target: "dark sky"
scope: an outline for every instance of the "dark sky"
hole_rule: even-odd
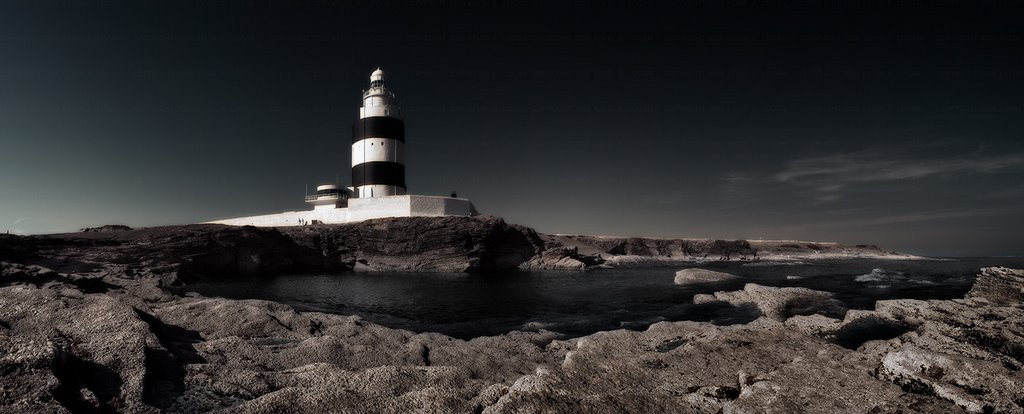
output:
[[[304,188],[339,178],[348,185],[350,132],[370,71],[381,65],[402,101],[407,129],[407,180],[411,194],[445,194],[453,190],[474,201],[479,210],[546,232],[649,236],[796,239],[867,243],[927,255],[1024,255],[1024,28],[1012,1],[754,2],[725,0],[657,2],[524,0],[498,6],[477,1],[90,1],[0,0],[0,231],[42,233],[112,223],[140,226],[182,223],[301,209]]]

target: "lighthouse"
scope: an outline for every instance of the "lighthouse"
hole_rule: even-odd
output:
[[[338,184],[323,184],[316,187],[316,194],[305,194],[305,202],[313,206],[312,210],[285,212],[212,221],[206,223],[271,227],[350,223],[373,219],[392,217],[417,217],[470,216],[478,214],[470,199],[458,198],[454,192],[451,197],[407,194],[405,179],[405,126],[402,120],[400,104],[394,93],[387,85],[385,72],[378,68],[370,74],[369,88],[363,91],[359,117],[352,127],[351,166],[351,187],[345,188]],[[338,168],[347,168],[342,164]]]
[[[394,93],[387,85],[386,74],[378,67],[370,76],[369,88],[362,93],[362,105],[359,110],[359,118],[354,124],[352,130],[351,162],[352,168],[352,192],[354,197],[359,198],[383,197],[406,194],[404,155],[405,127],[401,117],[400,104]]]

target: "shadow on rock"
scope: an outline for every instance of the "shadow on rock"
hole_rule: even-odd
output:
[[[751,303],[742,303],[734,305],[726,302],[716,301],[691,305],[692,306],[688,312],[687,320],[712,323],[712,324],[724,326],[749,323],[759,318],[762,314],[756,305]]]
[[[877,317],[864,317],[846,324],[835,333],[835,343],[847,349],[855,350],[866,342],[874,340],[889,340],[914,330],[915,326],[891,320],[882,319]]]
[[[117,412],[120,404],[119,397],[121,390],[122,382],[116,372],[100,364],[85,360],[71,352],[63,349],[58,349],[54,355],[53,372],[60,384],[51,391],[55,400],[72,412],[79,413],[98,413]]]
[[[135,309],[136,313],[149,327],[159,341],[163,349],[147,347],[146,352],[146,376],[144,388],[143,401],[147,404],[160,408],[169,408],[185,390],[184,383],[186,372],[185,365],[189,364],[206,362],[203,357],[199,355],[193,344],[202,341],[200,333],[163,322],[151,314]]]

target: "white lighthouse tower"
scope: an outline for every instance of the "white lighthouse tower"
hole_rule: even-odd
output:
[[[401,118],[400,104],[395,95],[386,85],[385,73],[378,67],[370,76],[370,87],[363,92],[359,116],[352,129],[351,164],[352,186],[346,189],[334,184],[318,185],[315,194],[305,196],[305,201],[313,206],[312,210],[286,212],[213,221],[208,223],[233,225],[272,226],[286,226],[348,223],[371,219],[390,217],[439,216],[469,216],[478,214],[470,200],[464,198],[437,196],[407,194],[405,179],[405,126]]]
[[[395,95],[386,85],[386,74],[378,67],[370,76],[369,88],[363,92],[359,118],[353,126],[351,154],[352,176],[352,191],[355,198],[381,197],[406,194],[404,155],[405,127],[401,119],[400,104]]]

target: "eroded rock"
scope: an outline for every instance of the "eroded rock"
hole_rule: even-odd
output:
[[[717,301],[726,302],[737,306],[748,303],[753,303],[769,319],[781,322],[793,316],[801,315],[822,314],[827,316],[842,317],[847,310],[840,301],[833,299],[831,293],[803,288],[789,287],[779,288],[747,283],[742,291],[717,292],[712,295],[704,294],[695,295],[693,300],[697,305]]]
[[[1019,412],[1024,411],[1021,404],[1024,400],[1024,375],[1019,371],[1010,371],[1000,364],[992,362],[927,351],[909,345],[900,351],[888,353],[883,359],[879,376],[915,393],[933,395],[956,404],[970,413]]]
[[[675,285],[692,285],[712,283],[717,283],[740,279],[740,277],[727,273],[695,268],[690,268],[677,271],[674,278]]]
[[[581,253],[576,248],[545,240],[531,228],[507,223],[500,218],[491,216],[449,217],[398,217],[335,225],[319,225],[273,228],[243,227],[208,224],[134,229],[117,227],[101,231],[32,236],[0,235],[0,259],[23,265],[38,265],[63,274],[98,278],[118,286],[123,280],[158,279],[161,286],[172,286],[198,278],[234,278],[308,272],[375,271],[469,272],[513,270],[517,269],[580,270],[603,263],[599,255]]]
[[[967,294],[967,298],[978,300],[983,299],[998,305],[1009,305],[1020,304],[1024,299],[1024,270],[1001,267],[991,267],[982,269],[971,291]]]
[[[0,319],[5,326],[0,331],[0,343],[6,343],[0,362],[4,367],[0,382],[4,390],[24,390],[18,393],[6,393],[0,404],[0,412],[50,412],[54,411],[113,410],[137,412],[153,411],[143,400],[147,371],[147,349],[159,347],[159,342],[133,308],[111,296],[102,294],[84,294],[71,285],[53,285],[43,289],[22,285],[0,288]]]

